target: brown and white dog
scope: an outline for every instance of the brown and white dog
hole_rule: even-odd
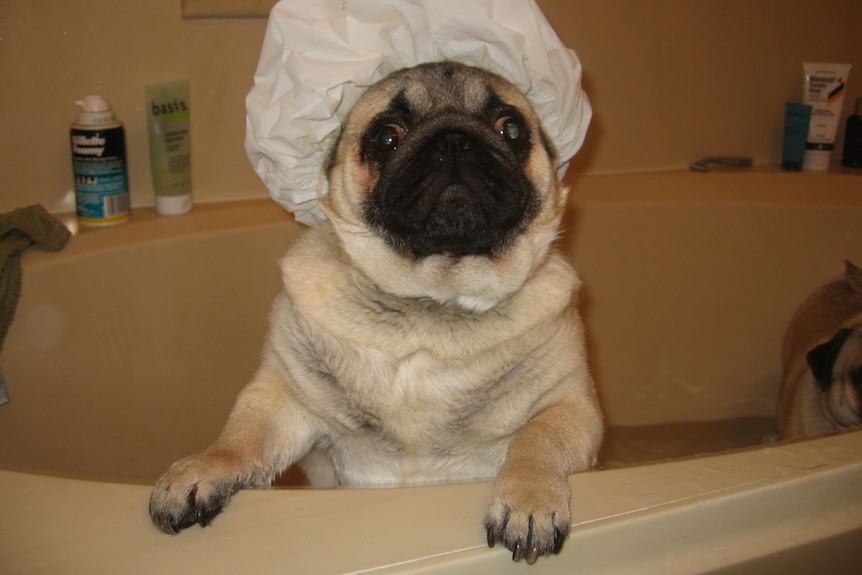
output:
[[[777,422],[782,439],[797,438],[850,428],[862,423],[862,269],[848,261],[843,276],[818,288],[796,310],[786,332],[782,350],[783,373],[777,405]]]
[[[329,194],[321,201],[328,220],[307,233],[282,259],[283,288],[273,305],[270,331],[258,373],[239,396],[220,437],[208,449],[172,464],[153,489],[149,514],[160,529],[171,534],[195,524],[207,525],[239,488],[267,484],[281,471],[298,461],[314,486],[364,486],[495,478],[494,492],[484,520],[489,546],[499,541],[531,564],[541,555],[559,552],[570,523],[568,474],[593,466],[603,433],[602,420],[586,359],[583,327],[576,308],[579,277],[554,246],[568,191],[556,178],[552,146],[526,97],[510,82],[480,69],[444,62],[400,70],[368,89],[350,113],[327,167]]]

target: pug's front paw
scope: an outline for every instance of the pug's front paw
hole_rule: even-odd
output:
[[[525,558],[528,564],[533,564],[539,556],[559,553],[567,536],[570,523],[568,482],[544,479],[527,481],[499,478],[495,486],[495,492],[486,514],[485,521],[489,547],[493,547],[499,540],[511,551],[514,562]]]
[[[219,514],[229,501],[232,495],[245,485],[238,473],[229,471],[224,457],[204,454],[200,454],[183,459],[173,464],[159,480],[151,493],[149,511],[153,523],[162,531],[169,534],[176,534],[181,530],[196,524],[206,526]]]

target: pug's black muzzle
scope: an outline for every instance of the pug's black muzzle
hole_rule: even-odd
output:
[[[418,125],[389,156],[378,158],[380,174],[377,186],[366,204],[366,215],[371,223],[395,249],[415,257],[443,254],[455,257],[470,255],[493,255],[502,250],[529,224],[537,210],[537,195],[524,173],[522,163],[528,158],[529,140],[514,143],[479,119],[467,115],[449,114]]]

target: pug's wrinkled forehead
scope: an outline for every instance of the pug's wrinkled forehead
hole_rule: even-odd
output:
[[[452,109],[472,112],[478,115],[487,112],[488,108],[505,104],[522,107],[529,107],[527,100],[515,86],[500,77],[485,71],[450,62],[422,65],[396,73],[385,82],[402,88],[391,102],[396,106],[404,102],[410,102],[414,114],[424,117]]]
[[[405,118],[417,123],[435,115],[454,110],[471,113],[478,118],[484,118],[504,107],[513,107],[525,116],[526,123],[537,128],[539,121],[526,97],[515,85],[497,75],[481,69],[453,62],[439,62],[424,64],[394,72],[368,89],[350,114],[344,130],[349,133],[371,125],[378,116],[388,114]]]

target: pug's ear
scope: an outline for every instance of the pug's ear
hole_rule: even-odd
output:
[[[845,260],[845,278],[852,291],[856,293],[862,293],[862,269],[849,260]]]
[[[830,340],[820,345],[809,351],[806,357],[807,362],[817,384],[821,390],[826,391],[830,388],[832,381],[832,373],[835,362],[842,348],[844,343],[853,331],[851,328],[843,328],[836,333]]]

